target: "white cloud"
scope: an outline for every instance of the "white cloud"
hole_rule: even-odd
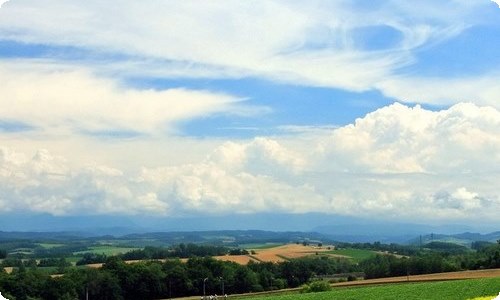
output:
[[[437,43],[457,35],[470,25],[485,20],[478,18],[482,5],[468,1],[419,1],[419,7],[399,1],[385,1],[371,9],[365,9],[348,1],[316,1],[305,3],[282,1],[233,2],[214,1],[201,3],[194,1],[145,2],[125,1],[118,5],[102,5],[94,1],[31,1],[15,2],[0,12],[0,37],[24,42],[76,47],[109,54],[127,55],[125,63],[117,57],[106,63],[98,62],[93,67],[120,76],[124,74],[183,77],[231,77],[254,76],[309,85],[338,87],[356,91],[373,89],[381,79],[394,74],[401,67],[414,62],[413,51],[420,47]],[[396,42],[375,50],[364,46],[364,34],[371,30],[397,36]]]
[[[416,106],[412,108],[399,104],[394,104],[371,113],[363,118],[357,119],[355,123],[333,131],[331,138],[325,140],[320,144],[319,151],[325,153],[326,157],[331,157],[330,164],[323,166],[334,167],[341,171],[353,171],[368,170],[372,172],[395,173],[421,172],[432,173],[475,172],[498,171],[498,165],[491,162],[499,162],[500,140],[499,126],[500,122],[500,112],[492,107],[481,107],[468,103],[462,103],[451,107],[450,109],[434,112]]]
[[[232,172],[212,163],[207,162],[200,164],[184,166],[180,168],[162,168],[151,170],[145,170],[141,176],[142,182],[153,182],[160,190],[160,195],[166,199],[171,199],[174,204],[180,212],[215,213],[228,213],[232,212],[245,213],[275,211],[302,212],[320,209],[324,199],[315,193],[313,188],[305,184],[295,186],[278,178],[260,174],[254,174],[246,171]],[[311,202],[304,201],[308,198]]]
[[[229,2],[168,1],[164,2],[125,1],[108,7],[95,1],[11,1],[0,10],[0,38],[50,46],[70,46],[107,58],[78,60],[55,57],[42,61],[26,59],[0,62],[0,119],[26,124],[34,130],[21,133],[0,132],[0,159],[0,211],[27,210],[57,214],[105,213],[142,214],[245,213],[267,211],[302,212],[325,212],[418,220],[478,218],[495,221],[500,207],[500,126],[498,73],[456,78],[425,78],[399,75],[400,67],[416,62],[413,52],[456,36],[477,22],[487,22],[481,13],[487,3],[478,1],[419,1],[419,6],[401,1],[373,2],[371,8],[356,6],[350,1],[291,2],[287,1]],[[357,91],[375,89],[403,101],[448,105],[465,101],[439,112],[396,104],[377,110],[349,125],[337,128],[286,127],[290,132],[299,130],[300,134],[235,141],[179,138],[172,135],[179,122],[220,113],[246,115],[266,113],[268,108],[245,105],[242,98],[218,92],[181,89],[149,90],[126,87],[120,77],[137,76],[234,78],[253,76],[307,85],[337,87]],[[394,43],[372,50],[362,42],[370,29],[397,36]],[[145,134],[139,138],[102,143],[81,134],[118,132]]]
[[[249,141],[225,142],[206,154],[204,159],[146,167],[133,170],[94,164],[79,166],[72,165],[71,153],[66,153],[66,159],[42,150],[31,156],[3,148],[0,152],[0,207],[1,211],[24,210],[62,214],[98,213],[186,215],[267,212],[318,212],[420,221],[425,220],[478,220],[497,222],[496,214],[500,208],[500,192],[497,184],[500,180],[500,112],[493,108],[464,103],[441,111],[429,111],[418,106],[412,107],[396,104],[375,111],[347,126],[326,130],[303,133],[299,136],[257,138]],[[120,151],[115,151],[114,156],[122,155]]]
[[[495,3],[500,7],[500,1],[498,0],[490,0]]]
[[[496,73],[472,77],[448,78],[439,78],[428,77],[424,78],[412,77],[397,77],[390,79],[383,80],[376,85],[386,96],[393,97],[404,101],[416,103],[424,103],[440,105],[451,105],[458,102],[472,102],[481,105],[489,105],[500,109],[500,88],[497,83],[500,79],[500,75]]]
[[[403,101],[450,105],[464,101],[498,108],[500,93],[498,86],[499,75],[490,70],[480,75],[424,78],[403,72],[402,67],[418,63],[416,53],[459,35],[470,27],[498,22],[485,12],[491,8],[486,1],[449,0],[445,1],[421,1],[417,4],[391,0],[370,4],[370,8],[364,8],[356,1],[323,1],[297,2],[281,1],[233,2],[212,1],[201,4],[195,1],[141,2],[127,0],[118,5],[102,5],[95,1],[12,1],[0,10],[0,39],[54,46],[71,47],[90,54],[83,60],[54,56],[50,64],[66,64],[80,70],[83,64],[87,69],[108,77],[221,78],[256,77],[302,85],[334,87],[354,91],[380,90],[385,95]],[[104,82],[106,91],[130,102],[129,109],[134,111],[138,107],[132,103],[146,95],[154,102],[163,97],[176,97],[180,91],[136,91]],[[94,126],[97,130],[111,126],[124,126],[123,122],[90,118],[85,126]],[[144,130],[159,129],[164,119],[131,120]],[[386,36],[393,36],[392,42],[373,48],[366,44],[370,32],[376,32],[379,42]],[[252,114],[265,112],[266,108],[239,107],[239,113]],[[182,117],[186,110],[172,112],[171,118]],[[205,112],[214,112],[207,107],[195,106]],[[67,75],[76,77],[84,75],[69,71]],[[220,108],[228,102],[213,103]],[[153,111],[163,111],[157,103]],[[108,107],[117,107],[111,102]]]
[[[2,96],[0,100],[0,119],[21,122],[35,128],[45,134],[92,133],[123,131],[141,134],[158,134],[174,132],[176,123],[198,117],[203,117],[215,113],[221,113],[249,115],[262,112],[263,108],[246,106],[241,103],[242,99],[227,94],[183,89],[153,90],[142,90],[122,87],[119,83],[109,79],[97,77],[84,68],[68,70],[68,68],[43,64],[37,65],[21,60],[16,62],[0,63],[0,92]]]
[[[17,154],[7,149],[2,149],[2,160],[0,166],[0,184],[2,191],[0,198],[0,206],[3,211],[28,211],[58,215],[73,214],[109,214],[118,213],[125,214],[144,213],[155,214],[168,212],[168,205],[158,201],[152,193],[140,194],[140,189],[134,185],[134,181],[129,178],[119,170],[103,166],[89,166],[78,168],[70,168],[64,159],[52,156],[47,150],[41,150],[30,159],[26,159],[24,155]]]
[[[309,85],[339,87],[355,91],[377,88],[389,96],[410,101],[450,105],[458,101],[469,101],[498,108],[498,75],[454,79],[397,77],[399,68],[414,62],[413,51],[452,38],[477,21],[482,3],[467,1],[419,1],[419,7],[399,1],[384,1],[367,10],[348,1],[317,1],[311,4],[276,1],[248,2],[211,2],[201,5],[196,1],[149,2],[125,1],[120,5],[106,6],[93,1],[28,1],[12,1],[0,9],[0,38],[38,44],[76,47],[96,55],[105,54],[106,59],[75,61],[53,57],[44,61],[27,59],[0,62],[0,119],[25,124],[34,130],[13,134],[2,131],[0,157],[0,211],[27,210],[63,215],[85,213],[120,213],[169,214],[253,212],[274,210],[292,212],[325,211],[334,213],[427,218],[467,218],[471,212],[488,218],[499,206],[498,183],[500,159],[499,112],[494,108],[462,103],[439,112],[395,104],[372,113],[350,125],[338,128],[298,128],[301,134],[284,137],[262,137],[247,141],[196,140],[171,136],[179,122],[218,113],[250,115],[269,111],[264,107],[246,106],[241,98],[221,93],[181,89],[144,90],[127,87],[113,77],[131,76],[194,77],[233,77],[254,76]],[[370,29],[399,37],[394,42],[379,49],[370,49],[362,42]],[[81,135],[90,133],[113,134],[119,132],[145,134],[141,138],[103,143]]]
[[[241,143],[227,142],[218,148],[210,155],[209,159],[215,163],[231,170],[251,170],[258,173],[264,173],[281,171],[295,173],[301,172],[306,163],[301,156],[287,149],[274,140],[267,138],[259,137],[246,144]]]
[[[154,182],[154,186],[166,188],[162,193],[165,198],[182,199],[184,209],[209,212],[235,212],[262,211],[325,212],[386,218],[419,220],[468,219],[473,215],[494,221],[496,217],[493,212],[500,208],[499,191],[495,184],[500,178],[500,134],[499,129],[500,113],[493,108],[479,107],[472,104],[461,104],[436,113],[418,107],[410,108],[398,103],[372,113],[351,125],[331,130],[328,134],[314,135],[315,150],[309,139],[307,146],[289,148],[284,144],[297,145],[288,141],[257,139],[249,143],[227,143],[218,148],[203,164],[196,164],[180,167],[145,170],[141,178],[146,182]],[[291,158],[297,158],[300,162],[298,172],[292,170],[297,160]],[[281,149],[279,155],[273,154],[274,147]],[[267,143],[275,146],[266,147]]]

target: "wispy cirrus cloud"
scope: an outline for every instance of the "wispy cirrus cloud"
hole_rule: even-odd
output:
[[[398,72],[401,67],[415,62],[414,51],[456,36],[469,26],[474,25],[483,5],[459,1],[419,1],[419,8],[396,1],[374,1],[367,10],[360,2],[338,1],[315,1],[308,4],[278,1],[225,3],[216,1],[202,4],[190,1],[177,1],[154,3],[129,1],[118,6],[99,5],[95,2],[66,1],[62,3],[53,1],[14,2],[0,12],[0,38],[22,42],[75,47],[95,51],[127,55],[126,64],[121,60],[103,66],[95,65],[97,69],[105,69],[116,74],[129,74],[154,76],[236,78],[244,76],[252,76],[307,85],[334,87],[357,91],[379,88],[379,80]]]
[[[152,89],[142,90],[124,87],[114,80],[93,75],[87,68],[70,68],[66,66],[57,67],[43,62],[39,64],[24,60],[17,60],[13,62],[0,62],[1,100],[0,119],[25,124],[27,130],[36,130],[38,134],[79,134],[100,135],[104,134],[161,135],[172,135],[176,130],[176,124],[197,117],[204,117],[217,113],[248,115],[265,111],[265,107],[251,106],[243,104],[244,99],[226,94],[200,90],[176,89],[156,90]]]

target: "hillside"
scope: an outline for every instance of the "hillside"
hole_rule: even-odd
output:
[[[453,243],[465,246],[470,247],[473,242],[485,242],[496,243],[500,238],[500,230],[495,232],[485,234],[475,233],[468,232],[456,234],[433,234],[433,233],[420,236],[410,240],[410,244],[419,245],[427,244],[433,242],[444,242]]]

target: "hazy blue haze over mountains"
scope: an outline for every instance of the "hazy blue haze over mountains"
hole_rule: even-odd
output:
[[[41,232],[45,231],[58,232],[76,232],[87,235],[122,235],[134,233],[187,231],[230,230],[243,230],[288,231],[316,232],[330,236],[332,239],[349,242],[372,242],[376,241],[405,243],[417,236],[433,233],[438,234],[456,234],[466,232],[493,232],[494,228],[475,227],[462,225],[428,225],[371,220],[351,217],[315,214],[258,214],[223,216],[206,216],[169,218],[155,217],[145,218],[137,216],[61,216],[57,217],[46,214],[36,215],[3,215],[0,219],[0,227],[4,232],[13,231],[24,231]],[[476,234],[478,241],[480,236]]]

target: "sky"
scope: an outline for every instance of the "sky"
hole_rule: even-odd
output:
[[[0,214],[23,213],[62,216],[108,215],[156,217],[249,215],[269,212],[289,214],[320,213],[335,216],[354,216],[377,220],[500,225],[500,55],[500,5],[488,0],[398,1],[394,0],[234,1],[145,1],[1,0],[0,23]]]

